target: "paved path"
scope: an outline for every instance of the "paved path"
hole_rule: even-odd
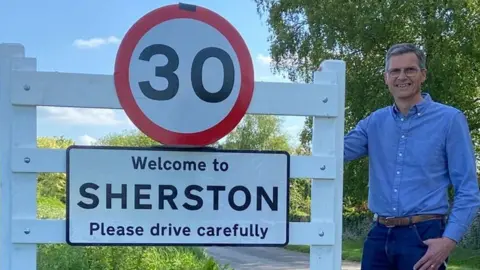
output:
[[[260,247],[206,247],[207,252],[217,260],[221,264],[228,264],[236,270],[288,270],[309,270],[309,256],[308,254],[287,250],[282,248]],[[343,262],[342,270],[360,270],[360,267],[358,263]]]

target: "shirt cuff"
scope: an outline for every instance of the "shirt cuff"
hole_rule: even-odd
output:
[[[446,229],[445,230],[442,236],[450,239],[454,241],[458,244],[463,236],[464,232],[463,228],[457,224],[453,223],[447,223]]]

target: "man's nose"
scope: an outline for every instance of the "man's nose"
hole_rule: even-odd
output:
[[[401,70],[399,75],[398,78],[398,79],[402,80],[407,79],[407,77],[404,70]]]

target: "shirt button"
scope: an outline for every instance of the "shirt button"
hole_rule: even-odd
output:
[[[397,154],[400,156],[402,156],[402,153]]]
[[[394,189],[394,192],[397,192],[397,189]]]
[[[420,113],[416,114],[419,116],[422,114]]]
[[[396,208],[393,208],[394,211],[396,211]]]
[[[395,173],[400,174],[400,172],[398,171]]]
[[[405,138],[405,135],[402,135],[401,138]]]
[[[401,118],[401,121],[404,121],[404,118]]]

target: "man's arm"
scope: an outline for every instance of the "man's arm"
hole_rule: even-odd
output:
[[[351,161],[368,155],[368,124],[372,116],[370,115],[358,122],[355,128],[345,135],[344,140],[344,161]]]
[[[467,120],[463,113],[459,112],[451,119],[450,127],[447,131],[446,144],[446,151],[448,167],[450,179],[455,191],[453,206],[445,232],[443,236],[453,240],[458,243],[464,235],[473,221],[477,214],[480,206],[480,193],[477,176],[475,154]]]

